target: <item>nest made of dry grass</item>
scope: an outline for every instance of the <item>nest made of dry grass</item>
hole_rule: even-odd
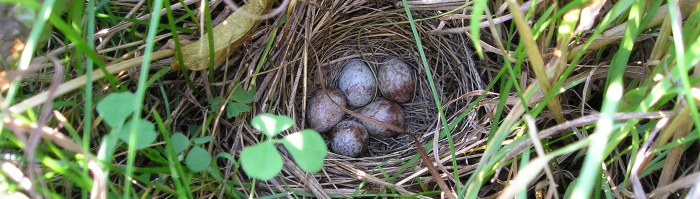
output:
[[[258,86],[256,101],[263,102],[256,105],[252,115],[267,112],[293,117],[298,125],[291,132],[306,128],[305,107],[310,94],[319,89],[322,83],[329,87],[336,87],[338,74],[346,60],[357,58],[364,60],[374,70],[378,64],[391,57],[399,57],[406,61],[416,73],[417,87],[415,98],[403,105],[407,132],[415,134],[423,144],[436,138],[441,126],[432,91],[404,10],[394,4],[369,1],[336,1],[321,1],[316,4],[299,3],[290,10],[270,49],[268,59],[256,82],[247,81]],[[310,190],[319,197],[329,193],[356,193],[354,189],[365,180],[370,180],[370,186],[382,185],[385,180],[382,174],[395,175],[399,169],[418,153],[413,139],[406,134],[396,138],[380,140],[372,139],[369,155],[359,158],[344,157],[330,152],[322,172],[315,174],[304,173],[292,163],[290,156],[280,147],[286,163],[281,176],[262,185],[272,192],[295,190]],[[444,105],[442,109],[449,121],[462,112],[473,98],[463,97],[468,92],[483,89],[484,85],[472,57],[470,41],[461,35],[428,35],[428,31],[437,28],[439,21],[427,19],[415,23],[418,31],[440,102]],[[451,133],[456,151],[463,151],[475,142],[477,137],[482,138],[483,127],[479,126],[477,111],[472,111]],[[270,36],[282,22],[279,18],[271,25],[264,27],[259,38],[245,48],[248,53],[242,59],[242,63],[256,63]],[[231,142],[230,152],[239,151],[242,147],[257,143],[259,138],[243,120],[238,120],[242,127],[229,132],[225,137],[237,134],[238,138]],[[419,162],[399,174],[396,181],[404,180],[403,186],[410,186],[417,183],[412,179],[417,176],[430,176]],[[449,157],[450,150],[447,139],[442,138],[428,153],[442,159]],[[436,15],[433,11],[413,12],[414,18],[419,19]],[[365,177],[360,180],[357,176],[364,173],[378,178]]]

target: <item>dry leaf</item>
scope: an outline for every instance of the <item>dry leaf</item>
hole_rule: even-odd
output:
[[[242,6],[221,23],[213,28],[214,48],[214,65],[217,66],[227,59],[236,47],[246,40],[252,31],[258,24],[258,17],[269,9],[271,3],[267,0],[253,0]],[[204,70],[208,68],[209,64],[209,44],[206,36],[203,36],[198,40],[182,47],[183,63],[184,67],[190,70]],[[173,68],[178,69],[180,64],[173,61]]]

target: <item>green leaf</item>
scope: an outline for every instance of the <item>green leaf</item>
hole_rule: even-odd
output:
[[[230,102],[227,106],[226,111],[226,115],[229,119],[234,117],[238,117],[242,112],[247,112],[251,110],[250,106],[247,105],[242,103],[234,102]]]
[[[175,151],[175,154],[178,154],[185,150],[190,144],[190,142],[188,138],[183,134],[179,132],[172,135],[171,140],[173,147]]]
[[[240,160],[243,170],[248,176],[262,180],[269,180],[278,175],[282,168],[282,159],[280,155],[277,151],[274,145],[271,141],[265,141],[258,144],[246,147],[242,151],[240,156]]]
[[[291,134],[282,139],[282,142],[285,147],[290,153],[296,162],[303,171],[314,173],[320,171],[323,166],[324,161],[327,154],[327,147],[322,137],[315,130],[307,129],[302,131]]]
[[[218,112],[220,108],[221,104],[223,104],[224,100],[222,97],[218,96],[216,97],[214,97],[210,102],[210,108],[211,108],[213,112]]]
[[[206,136],[202,137],[196,138],[193,140],[195,144],[203,144],[208,142],[214,139],[214,137],[210,136]]]
[[[289,128],[294,125],[294,120],[286,116],[282,115],[277,115],[266,113],[262,113],[264,114],[260,114],[253,118],[251,122],[253,127],[261,131],[268,136],[272,137]]]
[[[191,171],[195,172],[199,172],[203,171],[209,167],[211,162],[212,157],[211,156],[207,151],[199,147],[194,146],[188,153],[185,161],[187,166]]]
[[[123,125],[129,115],[131,115],[133,111],[133,107],[135,102],[135,94],[128,92],[124,92],[122,93],[112,93],[103,99],[97,104],[96,109],[99,114],[103,119],[106,124],[113,128]]]
[[[126,123],[126,125],[120,130],[119,134],[119,138],[126,143],[130,145],[134,144],[136,149],[141,149],[145,148],[149,145],[154,142],[156,138],[155,127],[153,123],[144,119],[138,118],[139,119],[132,120]],[[132,125],[138,124],[137,130],[133,131],[135,138],[135,143],[129,143],[132,132]]]
[[[201,125],[193,124],[189,124],[188,127],[188,135],[194,135],[198,134],[201,129],[202,131]]]
[[[234,90],[231,97],[231,100],[245,104],[247,104],[253,102],[256,91],[254,87],[247,91],[245,91],[242,89],[240,83]]]

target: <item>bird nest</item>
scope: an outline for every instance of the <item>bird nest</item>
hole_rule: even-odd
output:
[[[405,11],[400,5],[371,1],[352,1],[336,0],[311,3],[300,3],[290,8],[285,20],[277,20],[273,26],[263,27],[267,36],[278,30],[275,41],[269,50],[268,73],[262,73],[266,80],[259,84],[259,92],[279,92],[275,95],[265,94],[265,100],[270,100],[270,104],[256,107],[254,112],[271,112],[292,117],[298,124],[292,131],[308,128],[306,121],[306,104],[314,91],[321,89],[321,83],[330,88],[337,88],[337,80],[344,63],[351,59],[359,58],[365,61],[374,72],[377,66],[391,57],[402,58],[415,72],[416,93],[411,101],[399,104],[404,108],[405,129],[407,133],[388,139],[370,139],[369,153],[362,157],[351,158],[329,152],[322,172],[312,174],[304,173],[291,162],[291,156],[280,146],[286,163],[280,177],[263,184],[273,192],[294,190],[311,191],[317,195],[358,193],[354,189],[365,181],[370,181],[369,186],[374,188],[388,186],[386,176],[393,178],[395,182],[403,180],[402,187],[418,183],[413,178],[431,176],[423,167],[422,161],[414,161],[418,152],[412,134],[416,136],[424,145],[437,138],[442,126],[435,100],[435,95],[442,105],[442,110],[449,122],[463,113],[474,98],[471,91],[482,90],[484,86],[473,61],[470,41],[462,35],[432,35],[427,32],[440,26],[440,20],[429,18],[440,14],[434,11],[413,12],[413,18],[420,19],[415,24],[422,46],[417,44]],[[474,143],[474,130],[478,124],[476,111],[471,111],[449,132],[456,150],[459,151]],[[450,150],[447,138],[442,138],[427,151],[431,158],[449,158]],[[255,144],[257,135],[250,134],[244,141],[244,145]],[[418,47],[422,47],[427,59],[427,66],[423,66]],[[250,45],[253,51],[261,52],[265,45]],[[258,40],[267,42],[269,37],[261,36]],[[429,78],[433,80],[435,91],[431,89]],[[258,57],[249,57],[251,64]],[[408,164],[413,157],[413,165]]]

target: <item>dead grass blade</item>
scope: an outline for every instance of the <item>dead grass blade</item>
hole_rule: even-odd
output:
[[[624,22],[603,32],[586,50],[588,52],[594,51],[602,48],[607,46],[620,40],[627,26],[627,22]],[[661,23],[668,14],[668,5],[664,5],[660,7],[652,19],[647,23],[645,28],[650,28],[655,26]],[[681,12],[683,17],[686,17],[694,10],[695,6],[698,2],[695,0],[683,0],[678,4],[680,4]],[[583,50],[585,44],[583,44],[573,48],[568,56],[568,60],[571,60],[575,58],[581,50]]]
[[[88,81],[95,81],[104,77],[105,75],[100,69],[93,71],[92,80],[88,80],[86,75],[84,75],[65,82],[58,87],[55,91],[55,96],[58,97],[76,89],[80,88]],[[9,108],[10,112],[15,113],[22,113],[29,109],[37,106],[45,102],[49,97],[49,91],[44,91],[24,100],[21,102],[14,105]],[[143,57],[136,57],[131,59],[107,66],[106,68],[109,73],[114,73],[128,69],[132,67],[140,65],[143,61]],[[151,61],[159,60],[174,55],[174,51],[170,50],[161,50],[151,54]]]
[[[653,198],[661,198],[662,195],[666,195],[681,189],[688,188],[696,184],[700,181],[700,172],[696,172],[691,174],[690,174],[683,177],[666,186],[662,187],[656,189],[648,195],[648,197]]]
[[[520,12],[518,3],[512,0],[508,0],[508,7],[511,12],[519,34],[521,35],[521,40],[525,46],[526,52],[529,58],[530,66],[535,74],[536,79],[540,84],[544,93],[549,93],[551,89],[550,79],[546,72],[544,62],[538,46],[535,42],[533,34],[525,19],[523,14]],[[563,114],[563,110],[558,96],[555,96],[551,101],[547,102],[547,105],[554,116],[557,122],[561,123],[565,121]]]

